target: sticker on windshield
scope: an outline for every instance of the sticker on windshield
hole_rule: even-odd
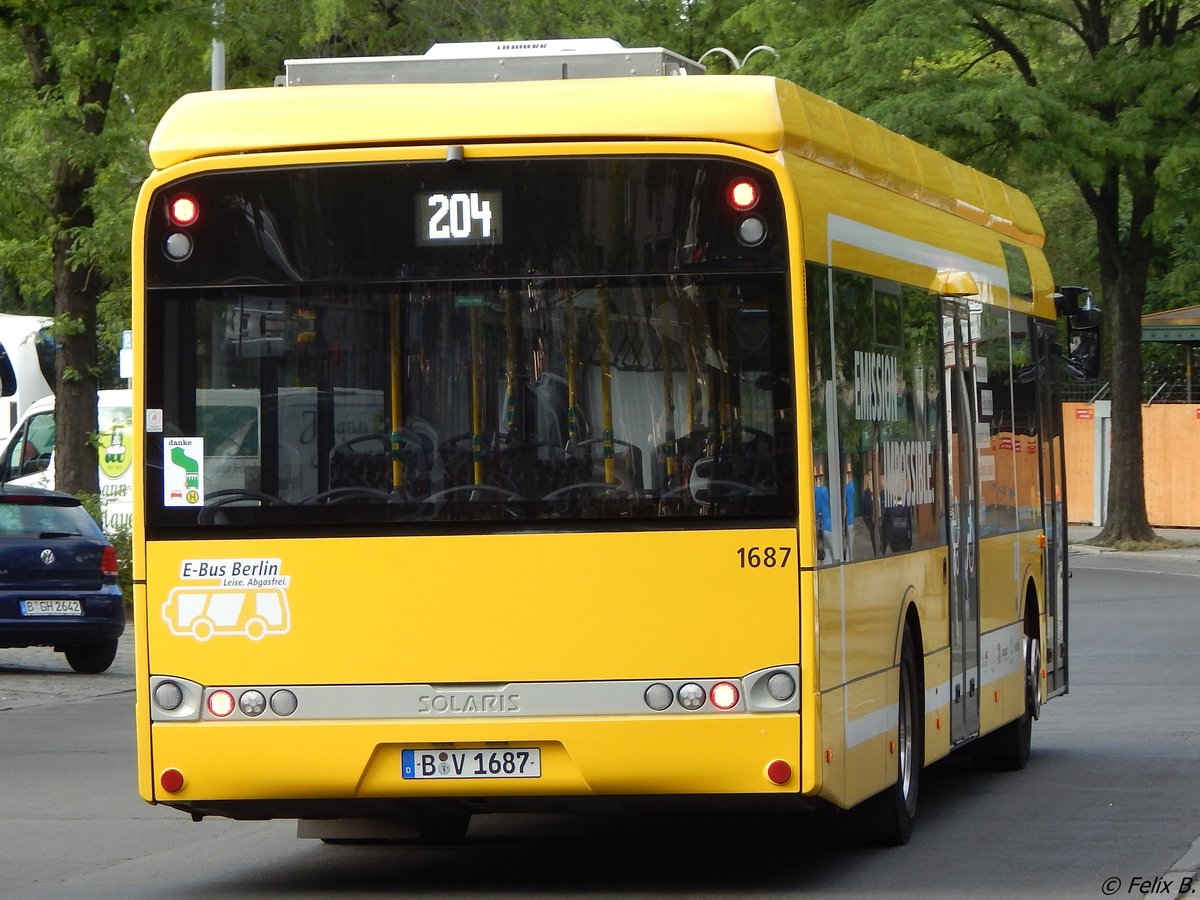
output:
[[[188,559],[181,563],[180,580],[189,584],[172,589],[161,610],[171,634],[207,641],[215,636],[243,636],[258,641],[269,635],[286,634],[291,626],[286,590],[290,585],[290,576],[282,574],[282,561],[277,558],[221,559]]]
[[[164,500],[164,506],[200,506],[204,504],[203,483],[203,437],[171,437],[164,440]]]

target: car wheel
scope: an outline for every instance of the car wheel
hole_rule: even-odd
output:
[[[113,662],[117,651],[118,641],[114,639],[69,647],[63,651],[67,662],[75,671],[84,674],[97,674],[107,670]]]

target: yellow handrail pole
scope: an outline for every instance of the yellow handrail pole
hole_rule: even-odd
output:
[[[668,298],[664,298],[663,315],[659,317],[659,328],[663,359],[663,383],[665,398],[664,406],[666,415],[664,448],[666,484],[667,488],[674,487],[673,480],[676,469],[676,448],[675,411],[673,381],[673,349],[674,343],[670,337],[670,330],[674,323],[663,320],[667,311],[673,308]]]
[[[471,409],[472,427],[471,444],[473,467],[473,484],[480,485],[484,483],[482,436],[483,427],[480,382],[483,367],[480,358],[482,338],[481,334],[482,322],[482,309],[476,305],[471,307],[470,320],[471,362]]]
[[[600,335],[600,361],[602,416],[602,442],[604,473],[605,484],[614,484],[616,480],[613,437],[613,422],[611,388],[611,343],[609,331],[609,294],[606,286],[602,285],[598,288],[599,307],[598,314],[598,324]]]
[[[504,305],[504,316],[506,336],[506,390],[504,412],[504,421],[505,431],[511,434],[515,426],[515,385],[517,358],[514,301],[513,292],[506,288],[501,290],[501,295]]]
[[[393,490],[403,487],[404,476],[403,461],[401,455],[402,402],[403,350],[403,334],[401,300],[399,294],[393,294],[390,299],[390,360],[391,366],[390,379],[391,393],[390,410],[392,427],[389,439],[392,483]]]
[[[576,321],[574,305],[569,290],[564,290],[564,298],[567,315],[567,379],[568,397],[567,420],[568,442],[573,445],[578,442],[578,424],[576,396],[576,370],[577,366],[576,349]]]
[[[686,311],[689,345],[684,352],[688,378],[688,426],[689,434],[694,433],[697,427],[696,410],[696,391],[699,379],[695,355],[697,347],[697,334],[693,316],[694,312],[690,307]],[[689,445],[688,451],[694,458],[696,450]]]
[[[714,416],[720,423],[719,434],[712,428],[714,439],[719,439],[721,447],[727,446],[732,438],[732,409],[729,355],[728,349],[729,339],[729,322],[724,310],[718,302],[718,325],[719,361],[721,368],[718,379],[719,391],[714,393]]]

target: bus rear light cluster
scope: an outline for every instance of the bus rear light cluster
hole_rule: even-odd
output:
[[[797,709],[797,667],[788,666],[761,670],[738,679],[678,682],[673,684],[661,682],[650,684],[645,690],[643,699],[647,707],[655,712],[680,711],[714,711],[765,712]]]
[[[744,176],[733,179],[726,189],[726,202],[736,213],[750,213],[759,203],[761,196],[760,188],[754,179]],[[766,221],[761,215],[751,214],[743,217],[738,221],[736,235],[739,243],[747,247],[754,247],[764,243],[768,230]]]
[[[679,685],[675,688],[663,683],[652,684],[646,689],[644,697],[647,706],[654,711],[666,711],[676,704],[683,710],[692,711],[700,710],[706,707],[722,711],[733,710],[739,706],[741,699],[741,692],[738,686],[730,681],[719,681],[706,687],[696,682],[687,682]]]
[[[175,676],[151,676],[152,717],[154,721],[180,721],[201,719],[204,712],[211,718],[226,719],[237,713],[246,718],[258,718],[270,711],[274,716],[284,718],[295,714],[299,704],[296,692],[285,688],[219,688],[206,691],[202,685]]]
[[[261,716],[269,707],[276,716],[285,717],[292,715],[298,707],[298,700],[292,691],[284,689],[274,691],[271,695],[269,701],[264,693],[257,689],[244,689],[235,697],[233,691],[226,689],[218,689],[210,692],[207,697],[206,704],[209,713],[216,718],[226,718],[239,710],[245,717],[254,718]]]
[[[177,229],[186,229],[194,225],[199,218],[200,208],[195,198],[187,194],[177,194],[167,200],[166,213],[169,223]],[[194,248],[194,243],[190,234],[185,230],[174,230],[165,237],[163,250],[167,258],[175,262],[181,262],[189,258]]]

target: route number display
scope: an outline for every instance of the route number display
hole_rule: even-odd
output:
[[[418,194],[416,203],[417,223],[416,244],[424,246],[454,244],[499,244],[502,236],[502,194],[498,191],[461,191],[457,192],[426,192]]]

